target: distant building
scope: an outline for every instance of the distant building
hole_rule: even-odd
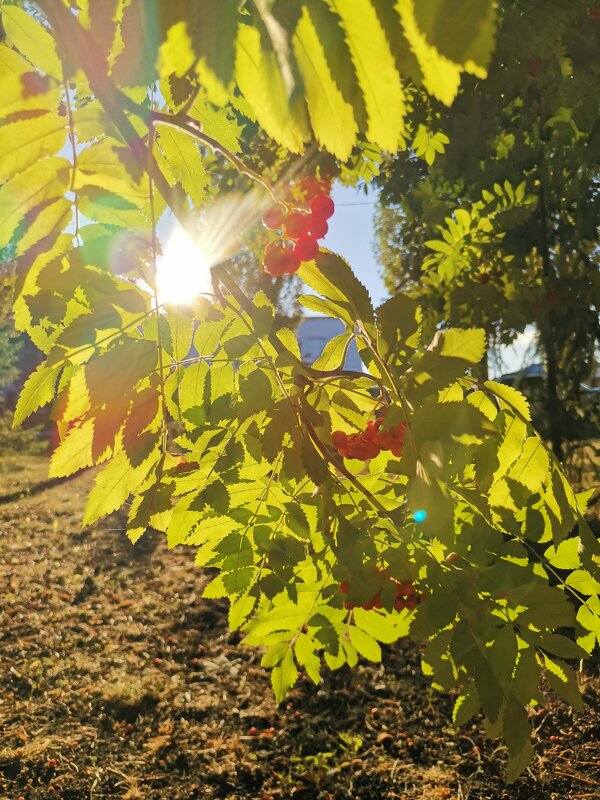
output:
[[[517,388],[521,387],[526,388],[534,388],[537,386],[542,386],[545,379],[546,372],[543,363],[534,363],[515,372],[507,373],[501,376],[498,380],[502,383],[513,386]],[[600,387],[600,364],[596,364],[587,381],[581,384],[584,392]]]
[[[587,382],[581,384],[581,417],[569,411],[563,411],[560,424],[566,439],[575,439],[597,438],[600,433],[597,426],[597,421],[600,416],[600,366],[596,365]],[[498,378],[499,382],[512,386],[522,392],[530,402],[533,422],[540,432],[547,436],[549,431],[547,413],[544,401],[546,396],[546,371],[543,363],[535,363],[515,372],[505,374]]]
[[[297,336],[300,347],[302,359],[306,364],[312,364],[322,352],[326,344],[336,336],[344,333],[346,329],[341,320],[327,317],[307,317],[302,320],[297,330]],[[344,365],[345,369],[362,372],[363,366],[355,341],[352,341],[348,349]]]

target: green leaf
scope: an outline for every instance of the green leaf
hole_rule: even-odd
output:
[[[427,40],[439,53],[478,77],[485,78],[494,45],[496,6],[493,0],[420,0],[414,5],[416,21]]]
[[[375,638],[362,629],[352,625],[348,626],[348,633],[350,641],[359,654],[371,661],[376,662],[380,662],[382,657],[381,648]]]
[[[273,668],[271,675],[271,681],[277,703],[281,703],[289,690],[296,683],[298,676],[298,671],[296,667],[291,649],[288,646],[288,651],[283,659],[278,665]]]
[[[235,72],[238,85],[243,95],[250,105],[259,123],[268,135],[294,153],[301,153],[306,136],[302,118],[290,108],[288,90],[281,72],[276,54],[269,44],[262,39],[258,29],[245,24],[240,24],[238,30]]]
[[[355,625],[375,639],[380,642],[390,644],[409,634],[410,620],[409,615],[385,614],[374,610],[368,611],[357,607],[353,612]]]
[[[486,381],[484,385],[488,389],[493,392],[495,396],[501,400],[501,407],[508,408],[516,413],[525,420],[530,421],[531,417],[528,401],[521,392],[510,386],[493,381]]]
[[[553,568],[564,570],[575,570],[580,566],[581,562],[579,552],[579,546],[580,542],[578,536],[562,541],[557,548],[553,545],[547,548],[544,553],[544,557]]]
[[[235,0],[204,0],[201,4],[172,4],[164,8],[165,4],[160,4],[161,12],[167,14],[172,10],[179,13],[186,20],[198,59],[196,69],[200,85],[206,88],[208,99],[222,107],[229,98],[234,69],[236,31],[239,18],[239,3]]]
[[[475,685],[471,683],[465,686],[461,694],[456,701],[453,709],[452,718],[455,725],[462,726],[466,724],[480,709],[480,702],[478,693]]]
[[[81,426],[77,426],[70,430],[54,451],[51,458],[49,473],[50,477],[61,477],[71,475],[84,468],[91,466],[94,462],[92,448],[94,433],[94,423],[92,419],[88,419]]]
[[[334,337],[327,342],[322,352],[313,363],[312,368],[320,370],[335,370],[340,368],[344,363],[347,351],[350,343],[353,337],[352,333],[344,333]]]
[[[201,153],[195,140],[191,135],[162,124],[159,128],[159,144],[166,160],[166,167],[169,172],[173,182],[179,183],[194,205],[200,206],[206,198],[207,188],[210,184],[210,180],[206,173]]]
[[[404,143],[405,95],[385,29],[371,0],[327,0],[339,17],[365,103],[368,121],[366,133],[368,140],[391,153],[395,153]]]
[[[537,660],[535,648],[531,646],[519,651],[518,661],[514,671],[511,689],[516,698],[525,706],[529,705],[534,701],[538,701],[540,692],[539,684],[540,678],[540,665]]]
[[[83,521],[84,525],[88,525],[102,517],[120,508],[125,502],[131,493],[135,491],[147,477],[153,464],[158,460],[159,454],[156,449],[145,462],[137,468],[133,469],[123,451],[118,453],[96,478],[94,486],[88,496]]]
[[[141,380],[149,375],[157,367],[158,353],[156,345],[153,341],[141,339],[127,339],[104,353],[88,363],[86,367],[86,381],[90,394],[91,401],[93,406],[99,406],[112,401],[130,392],[133,387]]]
[[[20,425],[24,420],[41,407],[50,402],[53,398],[57,380],[63,365],[47,366],[42,362],[27,379],[21,392],[16,406],[13,418],[13,427]]]
[[[508,784],[513,784],[531,762],[535,756],[535,752],[530,741],[527,740],[520,751],[509,755],[506,771],[506,780]]]
[[[572,588],[578,592],[585,595],[596,595],[600,593],[600,584],[589,572],[579,569],[570,573],[567,577],[565,582],[567,586]]]
[[[524,485],[532,492],[538,491],[549,479],[549,460],[547,452],[541,439],[536,436],[531,436],[526,439],[520,456],[507,473],[509,477]]]
[[[167,530],[167,545],[170,548],[183,543],[188,537],[191,537],[197,524],[205,513],[194,504],[199,498],[201,491],[197,490],[186,496],[175,505],[172,517]]]
[[[347,263],[339,256],[322,249],[316,259],[302,264],[298,273],[301,279],[314,290],[339,305],[341,309],[346,309],[344,321],[352,327],[359,321],[374,323],[374,311],[366,288],[360,283]]]
[[[540,638],[539,644],[542,648],[555,655],[561,658],[572,659],[579,659],[586,658],[588,654],[572,640],[560,634],[554,633],[544,633]]]
[[[315,645],[312,639],[304,633],[300,633],[296,641],[294,648],[294,654],[299,665],[304,667],[308,676],[315,684],[319,683],[321,678],[320,671],[321,662],[319,657],[315,654]]]
[[[400,16],[404,34],[417,60],[423,75],[423,84],[428,92],[444,103],[449,106],[457,95],[460,84],[461,67],[439,53],[437,49],[429,42],[425,33],[421,30],[417,16],[417,10],[422,0],[397,0],[395,7]]]
[[[36,206],[46,201],[62,196],[68,190],[71,167],[67,160],[57,157],[50,157],[37,162],[5,183],[0,189],[0,248],[4,247],[9,243],[22,219]]]
[[[576,711],[583,711],[583,704],[575,673],[568,665],[562,662],[557,662],[553,660],[546,654],[543,655],[546,672],[546,676],[552,689]]]
[[[187,419],[186,411],[195,410],[200,406],[203,416],[204,412],[203,406],[205,398],[205,386],[209,370],[209,366],[206,362],[202,361],[187,366],[183,372],[183,375],[178,385],[178,404],[184,418]]]
[[[72,209],[72,201],[66,198],[58,198],[43,206],[17,241],[16,252],[18,256],[23,255],[46,237],[65,229],[70,221]]]
[[[167,28],[166,36],[159,47],[158,62],[158,71],[161,78],[168,79],[172,74],[180,78],[184,76],[193,65],[196,59],[186,22],[182,20]]]
[[[192,317],[176,308],[169,308],[166,316],[170,335],[169,347],[167,349],[174,361],[178,362],[183,360],[189,355],[194,331],[194,322]]]
[[[465,329],[451,328],[440,333],[440,347],[439,351],[443,356],[451,358],[459,358],[470,363],[475,364],[480,362],[484,355],[486,347],[486,341],[485,332],[481,329]]]
[[[294,52],[303,78],[305,93],[311,122],[317,141],[326,149],[342,161],[347,160],[357,139],[358,127],[352,105],[345,98],[339,85],[339,76],[334,74],[326,53],[327,43],[336,33],[330,29],[337,27],[335,18],[329,19],[325,16],[324,11],[317,3],[303,6],[293,39]]]
[[[395,293],[391,298],[377,308],[377,320],[381,331],[381,335],[387,347],[388,353],[387,358],[393,358],[392,354],[398,356],[407,354],[418,347],[421,337],[421,331],[422,311],[415,299],[401,293]]]
[[[256,598],[250,595],[243,595],[231,601],[228,617],[228,622],[231,630],[236,630],[240,628],[252,613],[256,604]]]
[[[508,746],[510,754],[513,756],[521,752],[529,740],[530,729],[528,721],[527,713],[524,707],[513,695],[509,696],[504,710],[503,719],[503,736]]]
[[[47,112],[35,117],[9,122],[4,121],[0,129],[0,182],[4,182],[47,156],[54,155],[60,151],[66,141],[66,122],[65,117],[53,112]]]
[[[7,36],[14,46],[34,65],[49,75],[62,82],[63,73],[61,62],[57,55],[54,39],[48,31],[27,11],[14,5],[3,5],[2,10],[2,23]]]

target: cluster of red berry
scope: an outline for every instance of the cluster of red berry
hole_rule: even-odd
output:
[[[343,458],[354,458],[364,461],[375,457],[383,450],[389,450],[396,457],[401,457],[403,448],[406,426],[404,422],[385,430],[381,430],[384,418],[377,418],[376,420],[367,422],[367,427],[363,432],[349,435],[341,431],[335,431],[332,435],[333,444]]]
[[[334,202],[328,194],[329,186],[315,178],[305,178],[300,185],[303,207],[286,214],[281,206],[276,206],[267,210],[263,216],[263,224],[270,230],[284,229],[282,238],[267,245],[264,252],[263,265],[266,272],[276,278],[284,274],[294,274],[302,262],[314,259],[319,251],[318,239],[324,238],[328,230],[327,220],[333,215],[335,209]]]
[[[400,611],[406,608],[411,611],[415,610],[418,604],[426,601],[426,594],[422,593],[418,596],[412,581],[408,580],[404,581],[399,581],[394,578],[389,576],[386,572],[381,572],[382,578],[395,584],[396,595],[393,604],[393,610]],[[378,609],[383,607],[380,590],[368,601],[359,606],[365,610]],[[342,594],[347,595],[350,589],[349,581],[345,580],[340,583],[340,590]],[[348,609],[356,608],[357,604],[344,600],[344,607]]]

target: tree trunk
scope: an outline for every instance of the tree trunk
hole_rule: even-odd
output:
[[[540,326],[541,339],[546,358],[546,382],[545,403],[549,435],[553,451],[557,459],[562,462],[564,458],[563,438],[562,429],[563,405],[558,390],[558,360],[555,336],[556,326],[552,309],[548,309],[546,318]],[[543,140],[540,140],[540,161],[539,178],[540,182],[539,197],[540,227],[540,252],[542,260],[542,270],[545,279],[551,277],[553,272],[548,239],[547,209],[544,188],[544,159]]]

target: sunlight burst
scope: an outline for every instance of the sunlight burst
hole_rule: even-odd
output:
[[[182,228],[176,228],[165,245],[163,256],[158,259],[157,266],[157,290],[160,303],[179,304],[186,304],[192,302],[199,295],[212,294],[212,290],[209,260],[200,243],[194,241],[186,234]]]

